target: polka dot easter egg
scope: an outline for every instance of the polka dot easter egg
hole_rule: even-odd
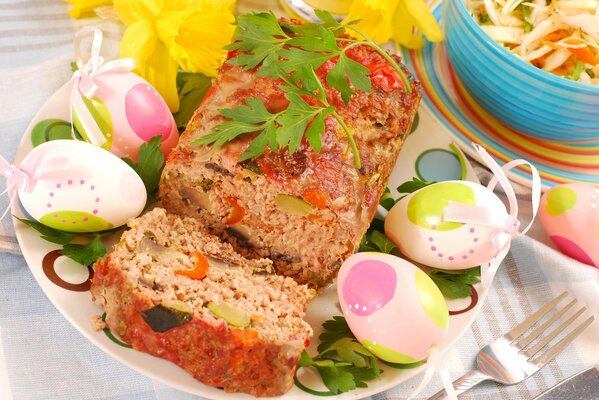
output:
[[[92,232],[105,230],[125,224],[131,218],[138,216],[145,207],[147,197],[145,187],[141,179],[129,165],[111,153],[86,142],[71,140],[54,140],[42,144],[36,147],[26,156],[18,167],[22,171],[29,176],[27,188],[18,191],[20,202],[29,215],[46,226],[70,232]]]
[[[496,256],[509,239],[509,236],[500,235],[496,227],[483,224],[452,222],[445,219],[446,207],[451,203],[458,203],[476,206],[482,210],[486,209],[497,221],[508,220],[509,216],[505,206],[495,194],[484,186],[468,181],[446,181],[427,186],[403,198],[394,205],[385,220],[385,233],[400,249],[403,255],[415,261],[431,267],[446,269],[461,269],[470,268],[488,262]]]
[[[134,73],[122,70],[118,70],[95,76],[94,81],[98,88],[91,99],[81,97],[106,140],[102,147],[120,157],[128,157],[137,162],[138,152],[141,145],[157,135],[162,135],[161,149],[165,157],[178,142],[178,131],[172,115],[165,102],[155,89],[143,79]],[[75,110],[73,116],[73,122],[78,132],[88,141],[89,137]]]
[[[592,266],[599,267],[599,187],[586,184],[573,184],[556,185],[542,195],[539,213],[542,224],[548,236],[561,252],[584,263]]]
[[[391,255],[380,253],[359,253],[353,255],[346,260],[340,269],[337,282],[338,295],[343,314],[352,332],[365,347],[382,360],[394,363],[413,363],[425,359],[432,348],[439,345],[446,335],[449,321],[449,313],[443,296],[432,280],[421,270],[409,262]]]

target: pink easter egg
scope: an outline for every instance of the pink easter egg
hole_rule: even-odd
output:
[[[107,140],[103,147],[119,157],[127,157],[137,162],[140,146],[155,136],[162,135],[161,150],[165,158],[178,141],[178,131],[174,119],[165,102],[151,85],[139,76],[131,72],[121,70],[117,70],[98,75],[95,79],[98,89],[94,95],[95,101],[88,101],[87,105],[94,116],[98,115],[103,117],[101,128]]]
[[[162,141],[167,140],[171,132],[174,122],[171,114],[166,104],[155,89],[148,84],[138,83],[130,89],[125,98],[125,109],[128,121],[131,127],[136,134],[146,142],[156,135],[162,135]]]
[[[579,183],[557,185],[543,194],[539,210],[541,222],[548,236],[558,249],[565,254],[581,262],[592,266],[599,267],[599,188],[591,185]]]
[[[361,343],[376,356],[386,361],[405,364],[417,362],[426,358],[433,347],[440,345],[447,332],[449,317],[447,306],[443,296],[432,280],[421,270],[409,262],[388,254],[367,252],[354,254],[345,261],[339,272],[337,283],[339,301],[344,316],[352,332]]]

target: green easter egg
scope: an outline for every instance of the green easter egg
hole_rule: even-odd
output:
[[[415,274],[416,291],[418,296],[419,302],[425,312],[438,327],[447,328],[449,321],[449,314],[446,302],[442,294],[436,285],[429,276],[420,270],[417,270]]]
[[[41,223],[52,228],[70,232],[82,233],[83,232],[95,232],[107,230],[114,227],[112,224],[100,217],[90,213],[70,210],[64,210],[60,211],[57,211],[46,214],[39,219]]]
[[[412,357],[396,351],[383,345],[377,344],[369,340],[362,340],[361,344],[379,358],[385,361],[393,363],[402,364],[409,364],[414,363],[420,361]]]
[[[440,182],[421,189],[412,196],[407,206],[407,214],[410,221],[415,224],[424,228],[445,231],[456,229],[464,224],[455,222],[442,222],[443,211],[450,201],[469,204],[475,204],[476,201],[473,189],[466,185],[458,182]]]
[[[111,115],[107,106],[102,100],[97,97],[89,99],[82,95],[83,100],[102,133],[106,139],[106,142],[101,147],[107,150],[110,150],[112,146],[113,128]],[[90,140],[82,125],[76,112],[73,109],[73,121],[76,128],[81,134],[86,141]]]
[[[568,187],[562,186],[558,186],[549,191],[547,195],[547,202],[545,208],[548,215],[555,217],[565,213],[575,207],[577,201],[577,197],[576,192],[572,189]]]
[[[60,119],[52,118],[43,120],[37,123],[32,130],[31,135],[31,139],[33,147],[37,146],[48,141],[62,139],[72,139],[71,124],[67,121]],[[80,138],[80,136],[76,130],[75,135]]]

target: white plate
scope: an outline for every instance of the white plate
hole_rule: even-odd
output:
[[[92,323],[92,317],[102,314],[102,309],[93,304],[86,288],[92,272],[56,252],[59,247],[41,239],[40,234],[14,219],[16,234],[24,256],[36,280],[46,295],[71,324],[102,350],[132,369],[180,390],[212,399],[246,399],[254,397],[243,394],[226,394],[221,390],[207,386],[192,378],[187,372],[170,362],[118,345],[103,332],[94,330]],[[461,154],[456,156],[447,133],[426,108],[422,107],[419,112],[419,126],[407,140],[391,177],[389,187],[393,188],[415,176],[425,180],[476,179],[475,175]],[[68,82],[51,97],[33,119],[22,140],[16,156],[17,165],[32,148],[31,132],[38,122],[52,118],[68,120],[68,97],[70,86]],[[469,327],[478,313],[487,293],[477,285],[478,301],[467,299],[449,302],[449,310],[470,310],[450,316],[449,331],[440,351],[448,350]],[[309,350],[314,355],[321,323],[335,315],[341,315],[334,286],[330,287],[314,300],[309,307],[306,319],[314,327],[315,335]],[[421,371],[423,367],[403,370],[384,367],[385,373],[378,379],[368,383],[368,388],[359,389],[337,396],[341,399],[366,397],[394,387]],[[315,376],[302,370],[300,377],[304,385],[319,390],[326,390]],[[304,399],[311,396],[294,386],[283,398],[288,399]],[[23,216],[22,210],[14,209],[14,214]],[[460,157],[464,163],[466,171],[461,171]]]

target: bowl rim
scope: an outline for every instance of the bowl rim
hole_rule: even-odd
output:
[[[527,74],[532,76],[538,80],[558,86],[562,89],[566,89],[587,92],[592,95],[599,95],[599,85],[595,85],[569,80],[538,68],[520,58],[499,44],[488,35],[474,19],[467,8],[464,0],[443,0],[443,4],[451,2],[457,3],[456,6],[462,18],[466,24],[488,50],[494,53],[498,52],[503,55],[509,55],[505,58],[507,63]],[[443,24],[447,30],[445,18],[445,13],[443,13]]]

